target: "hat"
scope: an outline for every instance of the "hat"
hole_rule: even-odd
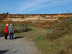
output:
[[[11,23],[10,25],[12,25]]]
[[[6,24],[7,27],[9,24]]]

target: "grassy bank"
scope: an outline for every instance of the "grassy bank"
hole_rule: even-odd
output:
[[[62,20],[61,21],[61,22],[56,24],[53,28],[52,34],[50,36],[48,33],[47,38],[53,41],[54,40],[64,36],[64,35],[69,33],[72,32],[72,16],[66,18]]]
[[[44,36],[39,37],[36,39],[36,43],[39,48],[39,49],[43,51],[43,54],[72,54],[72,16],[68,17],[62,20],[63,21],[55,25],[52,31],[52,33],[48,33],[46,37]]]
[[[72,33],[68,34],[70,35],[65,35],[65,37],[62,37],[52,42],[48,40],[42,40],[46,37],[44,36],[39,37],[36,39],[36,43],[38,47],[43,53],[44,54],[72,54]]]

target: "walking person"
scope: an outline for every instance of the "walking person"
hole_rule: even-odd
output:
[[[8,33],[8,24],[6,24],[4,32],[5,34],[5,39],[7,39]]]
[[[13,28],[12,24],[10,24],[9,28],[8,28],[10,36],[10,39],[13,39],[14,27]]]

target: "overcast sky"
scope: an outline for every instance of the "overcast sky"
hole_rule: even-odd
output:
[[[0,13],[6,13],[6,12],[9,12],[10,14],[56,14],[56,13],[60,13],[60,10],[62,13],[68,13],[68,11],[72,12],[72,0],[0,0]],[[69,10],[67,11],[67,10]]]

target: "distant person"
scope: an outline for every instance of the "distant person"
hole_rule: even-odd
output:
[[[8,33],[8,24],[6,24],[4,32],[5,34],[5,39],[7,39]]]
[[[13,39],[14,27],[12,25],[11,23],[8,29],[10,35],[10,39]]]

